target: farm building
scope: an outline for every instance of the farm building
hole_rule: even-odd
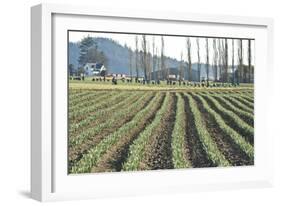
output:
[[[107,70],[105,66],[103,64],[99,63],[86,63],[84,67],[85,74],[88,76],[101,75],[102,70],[103,71],[106,72]]]
[[[151,72],[152,81],[153,80],[158,79],[163,80],[169,79],[172,80],[177,80],[179,77],[179,73],[177,68],[172,67],[170,68],[169,68],[164,71],[159,70],[155,71],[155,75],[154,72]],[[155,79],[154,78],[155,76]]]

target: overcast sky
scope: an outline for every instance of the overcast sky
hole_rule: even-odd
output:
[[[78,42],[85,37],[89,36],[94,37],[103,37],[112,39],[124,46],[125,44],[129,47],[135,50],[136,46],[135,45],[135,40],[136,34],[124,34],[110,33],[90,32],[86,32],[71,31],[69,34],[69,42]],[[183,53],[183,60],[185,61],[187,60],[186,37],[174,36],[164,36],[165,48],[165,55],[180,60],[181,52]],[[197,56],[197,52],[196,37],[191,37],[191,44],[192,62],[198,62]],[[205,47],[206,43],[206,38],[200,38],[200,49],[201,63],[205,63],[206,51]],[[155,45],[158,50],[158,55],[160,55],[161,49],[161,36],[157,35],[154,35],[155,41]],[[212,63],[213,52],[213,38],[208,38],[209,46],[209,55],[210,63]],[[248,44],[247,40],[243,40],[243,44],[244,62],[246,65],[247,61],[247,50]],[[229,65],[231,62],[232,42],[229,38],[228,42],[229,58]],[[238,41],[234,39],[235,65],[238,61],[237,54],[237,47]],[[150,50],[152,53],[152,43],[153,35],[147,35],[147,39],[149,44]],[[251,44],[252,44],[252,64],[254,64],[254,52],[255,50],[254,39]],[[137,35],[139,40],[139,49],[141,49],[141,35]]]

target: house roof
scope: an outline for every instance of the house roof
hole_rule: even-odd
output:
[[[96,69],[101,69],[104,65],[101,63],[86,63],[85,66],[93,66],[94,65]]]

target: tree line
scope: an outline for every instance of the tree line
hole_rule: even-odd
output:
[[[219,82],[226,82],[234,84],[245,83],[253,83],[254,67],[252,64],[252,39],[238,39],[198,37],[186,37],[186,57],[183,61],[183,51],[180,52],[180,59],[178,69],[179,80],[185,80],[192,81],[196,79],[202,82],[203,64],[205,68],[205,72],[204,81],[206,81],[208,86],[210,79],[210,69],[213,69],[213,77],[212,81]],[[170,71],[166,64],[165,45],[164,37],[162,35],[160,49],[155,45],[155,36],[152,37],[151,44],[149,43],[146,35],[141,35],[141,37],[137,35],[135,37],[135,48],[129,48],[129,73],[132,79],[133,70],[135,70],[135,80],[137,81],[140,77],[140,71],[142,69],[144,81],[148,83],[151,80],[165,80],[169,78]],[[192,64],[197,64],[197,77],[193,77]],[[244,54],[245,50],[244,47],[247,48],[247,64],[244,63]],[[194,47],[192,44],[191,38],[196,38],[195,45]],[[202,56],[201,49],[205,49],[205,56]],[[201,48],[203,44],[199,41],[205,41],[205,48]],[[197,60],[191,58],[197,55]],[[229,43],[231,43],[231,51],[229,48]],[[212,51],[212,59],[210,59],[210,54]],[[210,43],[212,43],[212,48],[210,48]],[[235,49],[235,43],[236,45],[236,52]],[[152,44],[152,50],[150,47]]]

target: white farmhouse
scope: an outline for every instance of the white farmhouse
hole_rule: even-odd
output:
[[[84,67],[85,74],[88,76],[100,75],[102,71],[106,71],[107,70],[105,66],[103,64],[99,63],[86,63]]]

